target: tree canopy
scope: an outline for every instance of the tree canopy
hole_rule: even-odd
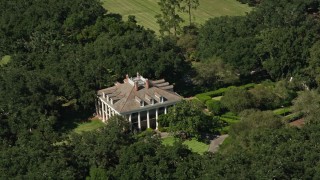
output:
[[[318,122],[320,98],[317,88],[319,84],[319,0],[282,0],[244,1],[257,5],[253,11],[242,17],[221,17],[208,20],[201,28],[188,27],[181,37],[164,36],[160,38],[151,31],[139,26],[133,16],[129,16],[127,20],[123,20],[121,15],[109,13],[98,0],[48,0],[44,1],[0,0],[0,57],[10,57],[10,61],[0,65],[0,179],[153,179],[320,179],[319,152],[320,126]],[[128,122],[122,116],[116,116],[110,119],[106,127],[89,132],[78,134],[71,132],[75,122],[83,121],[93,114],[96,91],[123,79],[125,74],[135,74],[137,71],[148,78],[164,78],[177,86],[191,84],[213,88],[246,81],[253,81],[256,77],[267,78],[274,80],[285,79],[275,84],[262,83],[249,90],[238,88],[231,88],[221,99],[220,103],[211,101],[207,104],[215,114],[221,114],[222,105],[240,116],[239,123],[231,126],[229,138],[216,154],[208,153],[201,155],[194,153],[180,142],[167,146],[162,144],[159,136],[153,133],[134,134],[130,130]],[[169,109],[168,114],[160,117],[160,126],[170,126],[169,130],[184,132],[199,137],[200,132],[211,133],[220,125],[217,118],[205,114],[201,104],[194,101],[184,101]],[[307,123],[304,127],[298,128],[286,125],[272,111],[246,110],[250,108],[258,108],[268,110],[290,102],[295,97],[292,111],[302,114]],[[180,20],[177,15],[178,3],[163,10],[174,15],[173,20],[162,14],[162,23],[166,23],[162,30],[178,34]],[[182,1],[187,4],[188,13],[197,5],[197,1]],[[310,87],[315,88],[297,94],[294,92]]]

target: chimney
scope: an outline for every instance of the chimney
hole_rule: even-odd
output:
[[[123,79],[124,83],[128,83],[129,81],[129,75],[127,73],[124,80]]]
[[[140,75],[137,71],[137,78],[141,79],[140,78]]]
[[[134,87],[137,92],[139,89],[138,81],[135,81],[134,83]]]
[[[147,78],[145,81],[145,88],[148,89],[149,89],[150,86],[149,81]]]

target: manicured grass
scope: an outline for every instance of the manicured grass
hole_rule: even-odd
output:
[[[10,62],[11,58],[9,55],[6,55],[5,57],[4,55],[0,61],[0,66],[4,65]]]
[[[218,97],[214,97],[211,99],[218,101],[220,101],[223,96],[216,96]]]
[[[183,144],[187,145],[192,151],[200,154],[204,154],[203,153],[208,151],[209,145],[198,141],[194,139],[190,140],[183,141],[185,142]]]
[[[182,143],[186,145],[192,150],[192,151],[200,154],[204,154],[203,153],[208,151],[209,145],[198,141],[195,139],[190,139],[192,140],[187,140]],[[171,136],[171,137],[164,138],[162,141],[163,144],[166,145],[173,145],[174,141],[175,143],[176,138],[175,138]]]
[[[155,16],[160,13],[160,9],[157,3],[157,0],[102,0],[104,6],[108,12],[121,14],[126,21],[128,15],[134,15],[139,24],[151,29],[158,33],[159,28],[156,20]],[[232,16],[244,15],[252,9],[249,6],[242,4],[235,0],[200,0],[200,5],[197,10],[194,11],[194,15],[195,19],[193,21],[199,24],[203,24],[207,19],[221,16]],[[188,14],[183,14],[182,16],[186,23],[188,22]]]
[[[173,144],[175,141],[177,139],[171,136],[167,137],[162,139],[162,144],[167,145],[173,145]]]
[[[222,117],[220,117],[220,119],[228,123],[229,125],[238,123],[240,121],[238,120],[233,119]]]
[[[291,113],[291,108],[289,107],[283,107],[285,108],[280,108],[273,110],[274,113],[278,115],[282,115],[285,116]]]
[[[107,124],[104,124],[101,120],[95,119],[93,120],[91,120],[87,122],[79,124],[78,125],[74,130],[74,132],[79,133],[87,131],[91,131],[105,126]]]

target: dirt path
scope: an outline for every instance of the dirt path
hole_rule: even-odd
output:
[[[303,118],[302,118],[300,119],[299,119],[289,123],[289,125],[299,127],[297,128],[301,128],[305,123]]]
[[[226,135],[222,135],[218,137],[214,138],[216,139],[211,140],[211,141],[208,151],[213,152],[213,153],[217,152],[219,147],[228,136],[227,133]]]

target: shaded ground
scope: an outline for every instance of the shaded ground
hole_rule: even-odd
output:
[[[212,140],[211,141],[208,151],[213,152],[213,153],[217,152],[219,147],[228,136],[228,134],[223,135],[219,136]]]
[[[82,123],[77,123],[77,127],[74,130],[74,132],[79,133],[87,131],[91,131],[105,126],[107,125],[100,120],[96,118],[97,119],[90,119],[89,121]]]
[[[203,142],[199,141],[195,138],[191,138],[193,139],[188,139],[184,141],[183,142],[184,145],[188,146],[188,148],[192,150],[194,152],[200,154],[202,154],[208,151],[209,146],[210,145]],[[176,138],[172,136],[168,136],[164,138],[162,136],[162,144],[166,145],[171,146],[173,145],[175,141],[179,140],[179,138]]]

